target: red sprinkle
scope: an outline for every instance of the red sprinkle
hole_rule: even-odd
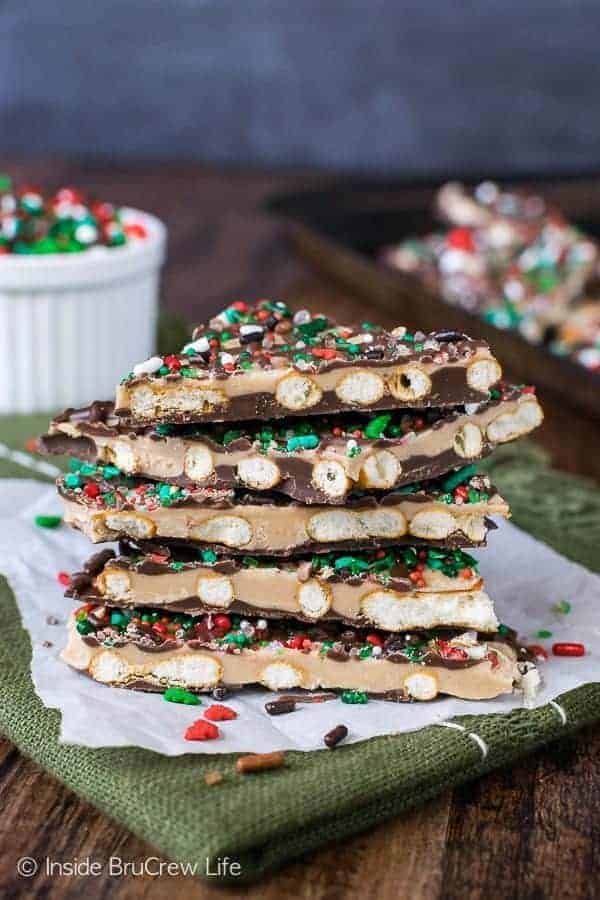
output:
[[[38,453],[38,439],[35,437],[31,437],[33,438],[28,439],[25,444],[25,448],[28,452],[33,453]]]
[[[326,359],[327,360],[336,358],[338,352],[334,349],[322,348],[316,348],[311,350],[312,355],[318,358]]]
[[[71,580],[69,574],[63,571],[62,571],[57,574],[57,579],[60,584],[66,587],[70,587]]]
[[[585,655],[585,647],[582,643],[568,642],[553,643],[552,651],[555,656],[568,657],[580,657]]]
[[[383,646],[383,641],[379,635],[372,633],[366,636],[365,641],[370,644],[374,646]]]
[[[305,641],[309,640],[307,635],[297,635],[287,641],[286,643],[289,648],[301,650],[303,647]]]
[[[197,740],[199,741],[215,739],[219,737],[219,731],[218,727],[203,719],[199,719],[186,729],[184,736],[186,740],[191,741]]]
[[[537,658],[539,658],[547,660],[550,657],[547,651],[542,645],[528,645],[527,650]]]
[[[153,562],[159,564],[167,562],[169,558],[168,556],[157,553],[153,553],[149,555],[149,559]]]
[[[475,246],[471,232],[468,228],[453,228],[448,234],[446,239],[448,246],[468,252],[472,252],[475,250]]]
[[[443,658],[452,659],[458,659],[462,660],[468,658],[468,654],[460,648],[451,646],[446,640],[438,640],[437,644]]]
[[[213,617],[213,625],[220,630],[227,632],[231,629],[231,621],[229,617],[223,614],[218,614]]]
[[[247,311],[248,307],[246,303],[242,301],[236,301],[230,304],[230,308],[243,313]]]
[[[232,709],[224,705],[218,704],[213,704],[204,713],[206,719],[213,721],[225,721],[232,720],[237,718],[237,713]]]
[[[148,235],[147,229],[140,223],[130,223],[125,225],[123,229],[126,235],[134,238],[143,239],[147,237]]]
[[[87,482],[84,487],[84,492],[86,496],[93,499],[99,496],[101,491],[99,485],[94,482]]]
[[[73,612],[76,617],[79,613],[83,612],[87,613],[91,611],[95,608],[97,604],[93,603],[89,603],[83,605],[79,607]]]
[[[536,392],[536,387],[532,385],[525,385],[520,391],[524,394],[535,394]]]
[[[181,362],[175,355],[169,355],[164,358],[164,364],[168,366],[171,370],[178,371],[181,367]]]

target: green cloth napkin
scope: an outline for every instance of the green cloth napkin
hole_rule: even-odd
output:
[[[552,741],[600,719],[600,684],[589,684],[556,698],[568,717],[563,725],[559,711],[550,704],[532,711],[518,710],[506,715],[466,716],[455,720],[465,731],[433,726],[400,736],[387,736],[329,750],[306,753],[288,752],[284,769],[247,776],[235,774],[235,755],[189,755],[171,758],[136,748],[94,750],[59,744],[59,713],[42,707],[29,677],[30,641],[21,625],[14,598],[4,579],[0,578],[3,629],[0,634],[0,728],[19,748],[87,800],[176,861],[190,865],[199,877],[216,871],[224,856],[240,862],[242,875],[220,880],[249,881],[332,840],[339,840],[391,818],[456,785],[512,762]],[[600,489],[585,480],[551,471],[538,449],[521,445],[517,453],[513,447],[504,448],[484,465],[511,504],[516,523],[571,558],[599,572]],[[18,447],[40,427],[37,419],[0,420],[0,441]],[[0,459],[0,475],[33,475],[28,471]],[[209,788],[202,775],[215,770],[223,775],[222,783]],[[485,758],[471,731],[483,739],[488,749]]]

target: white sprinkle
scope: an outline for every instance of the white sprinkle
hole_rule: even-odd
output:
[[[498,196],[499,190],[496,184],[490,181],[483,181],[475,190],[475,197],[477,201],[483,204],[493,204]]]
[[[256,333],[257,334],[262,334],[264,329],[260,325],[252,324],[245,324],[241,325],[239,331],[240,335],[248,335]]]
[[[311,319],[311,315],[309,311],[305,309],[303,309],[296,312],[293,317],[293,323],[295,326],[304,324],[308,323]]]
[[[197,340],[193,342],[186,344],[183,349],[183,353],[191,349],[198,353],[204,353],[210,351],[210,345],[208,340],[204,335]]]
[[[151,374],[159,370],[163,364],[163,358],[156,356],[154,356],[134,366],[133,371],[134,376],[135,375]]]
[[[225,365],[234,363],[234,356],[226,352],[221,352],[220,357],[220,361],[222,365]]]

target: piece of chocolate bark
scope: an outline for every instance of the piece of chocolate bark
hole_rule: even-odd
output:
[[[436,196],[437,213],[452,228],[408,239],[383,251],[382,258],[389,265],[417,278],[431,291],[443,297],[447,302],[482,314],[487,321],[501,329],[516,328],[529,342],[540,343],[551,336],[585,288],[595,280],[600,256],[597,242],[567,221],[559,210],[547,208],[542,198],[532,194],[503,189],[491,182],[483,182],[472,191],[457,183],[444,185]]]
[[[283,302],[262,301],[252,308],[242,303],[235,304],[195,331],[193,340],[181,353],[148,359],[134,367],[117,388],[116,414],[130,425],[266,419],[343,411],[443,407],[489,400],[489,390],[501,379],[501,368],[484,341],[477,341],[457,332],[409,333],[402,326],[390,332],[368,322],[357,329],[338,325],[326,317],[301,311],[293,315]]]
[[[65,662],[100,682],[113,686],[160,691],[176,685],[198,693],[223,686],[261,685],[275,691],[297,688],[363,692],[368,695],[398,700],[431,700],[441,693],[469,699],[486,699],[510,692],[526,678],[531,688],[538,671],[519,648],[499,635],[479,637],[476,631],[440,631],[406,632],[399,635],[362,631],[328,623],[308,627],[290,622],[270,622],[265,619],[242,619],[228,615],[192,617],[140,610],[109,610],[91,605],[74,613],[69,622],[69,640],[62,656]]]
[[[359,489],[386,490],[438,476],[469,461],[487,456],[497,445],[527,434],[541,423],[544,416],[532,388],[502,385],[492,391],[492,399],[477,406],[450,410],[433,409],[416,412],[391,412],[374,415],[358,413],[266,424],[254,423],[233,427],[224,424],[175,426],[171,425],[150,426],[137,433],[121,425],[111,404],[94,405],[78,410],[69,410],[51,422],[50,433],[39,439],[41,452],[73,455],[88,462],[113,464],[126,474],[185,485],[191,482],[216,488],[239,487],[260,491],[275,490],[304,503],[343,504],[351,491]]]
[[[66,522],[84,533],[95,543],[129,537],[135,540],[167,539],[194,543],[236,553],[249,553],[286,556],[307,551],[322,551],[412,543],[416,539],[441,542],[453,541],[454,546],[480,544],[486,539],[489,516],[510,516],[508,506],[486,476],[476,474],[475,466],[468,466],[441,479],[410,485],[382,496],[351,494],[343,508],[328,506],[307,506],[277,494],[259,494],[242,491],[222,491],[196,486],[190,488],[126,478],[115,467],[80,464],[79,470],[58,478],[57,485],[64,502]]]
[[[105,557],[99,570],[92,560],[82,572],[74,573],[66,594],[81,603],[97,603],[104,606],[147,607],[192,615],[223,612],[277,618],[291,617],[306,622],[337,620],[360,627],[373,626],[391,631],[442,626],[495,632],[498,624],[491,601],[484,591],[476,560],[460,549],[453,550],[409,547],[352,554],[320,554],[287,561],[275,558],[241,557],[218,558],[214,551],[187,551],[172,553],[169,548],[157,546],[150,552],[141,553],[131,546],[127,555]]]

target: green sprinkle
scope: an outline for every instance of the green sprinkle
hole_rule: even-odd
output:
[[[129,623],[129,619],[123,612],[117,611],[112,611],[110,618],[110,622],[112,626],[119,627],[124,627]]]
[[[571,612],[571,604],[567,601],[563,600],[558,603],[554,605],[553,610],[557,613],[565,615]]]
[[[250,568],[255,568],[259,566],[259,562],[257,558],[250,556],[244,556],[242,559],[242,563],[245,567]]]
[[[510,628],[504,624],[500,624],[498,627],[498,634],[503,635],[501,636],[506,636],[511,633],[510,632]]]
[[[62,521],[62,517],[57,515],[37,515],[34,520],[36,525],[43,528],[56,528],[60,525]]]
[[[160,424],[155,426],[155,431],[158,435],[163,436],[169,436],[172,432],[173,426],[170,424]]]
[[[450,491],[469,480],[473,476],[476,474],[476,465],[468,465],[456,471],[441,481],[441,485],[444,491]]]
[[[536,637],[542,639],[547,639],[551,637],[553,633],[550,631],[545,629],[541,629],[543,630],[539,630],[536,634]]]
[[[98,472],[98,468],[96,465],[89,463],[82,463],[79,472],[79,474],[86,477],[94,475]]]
[[[201,705],[202,701],[194,694],[180,687],[169,687],[163,695],[163,699],[169,702],[190,705]]]
[[[180,561],[175,561],[171,562],[170,567],[173,571],[181,571],[184,567],[184,563]]]
[[[83,461],[72,457],[69,461],[69,467],[70,471],[75,473],[79,472],[83,464]]]
[[[364,692],[353,690],[343,691],[341,695],[341,702],[349,704],[367,704],[369,699],[368,695]]]
[[[217,555],[214,551],[210,550],[201,550],[200,553],[201,560],[206,563],[213,564],[217,561]]]
[[[369,564],[358,557],[352,556],[344,556],[337,559],[334,564],[334,570],[339,571],[346,568],[350,570],[352,574],[358,574],[361,572],[369,570]]]
[[[158,375],[160,376],[164,376],[170,373],[170,370],[168,366],[167,366],[162,365],[158,370]]]
[[[391,414],[384,414],[373,419],[366,425],[364,432],[364,436],[370,439],[377,439],[381,437],[392,418]]]
[[[372,644],[366,644],[359,652],[359,658],[364,659],[371,657],[373,650]]]
[[[290,437],[287,442],[287,451],[292,452],[298,449],[315,449],[319,444],[319,436],[313,434]]]
[[[76,488],[81,486],[81,481],[79,475],[74,473],[66,474],[64,481],[66,487],[71,488]]]
[[[90,634],[94,630],[94,626],[85,619],[76,621],[76,628],[79,634],[84,635]]]
[[[120,470],[116,467],[111,465],[107,465],[102,468],[102,473],[104,478],[108,480],[117,477],[121,474]]]

